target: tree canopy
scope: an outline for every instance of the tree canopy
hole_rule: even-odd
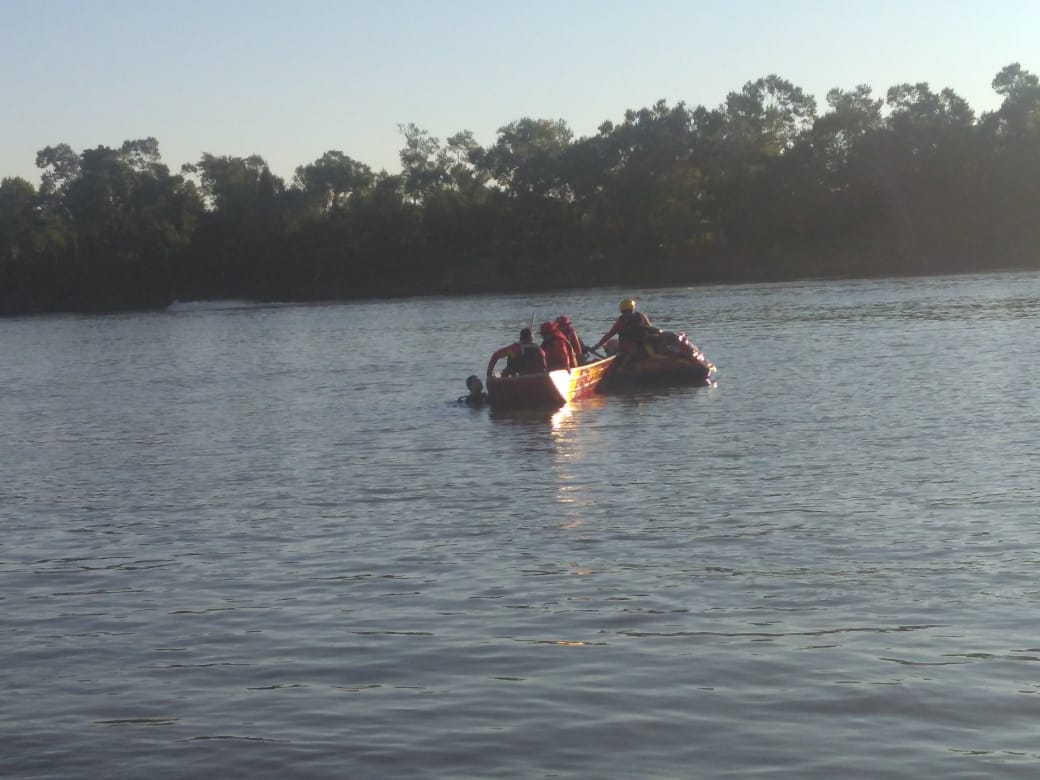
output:
[[[1001,106],[980,116],[954,90],[917,82],[893,85],[877,96],[868,84],[829,90],[821,112],[815,98],[775,73],[747,82],[714,108],[664,101],[624,112],[621,122],[605,121],[591,137],[576,137],[564,118],[521,117],[502,126],[486,148],[464,129],[443,141],[415,124],[401,124],[400,172],[377,171],[337,149],[297,167],[290,183],[273,174],[262,156],[238,157],[206,153],[174,174],[163,162],[155,137],[77,151],[62,143],[38,151],[39,185],[14,177],[0,179],[0,314],[161,306],[176,298],[237,297],[300,300],[621,284],[658,284],[1038,267],[1040,221],[1040,78],[1012,62],[991,80]]]

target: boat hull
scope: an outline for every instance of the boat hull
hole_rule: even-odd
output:
[[[629,364],[615,367],[604,386],[604,389],[623,389],[642,386],[681,385],[709,385],[714,383],[717,370],[714,364],[709,361],[687,360],[660,358],[645,358],[633,361]]]
[[[571,369],[508,377],[490,376],[486,381],[489,403],[496,409],[553,408],[594,395],[614,364],[614,356],[603,359]]]
[[[642,386],[681,385],[709,385],[715,383],[716,367],[695,344],[689,341],[685,334],[665,330],[653,341],[648,342],[640,354],[619,358],[604,385],[604,390],[625,389]]]

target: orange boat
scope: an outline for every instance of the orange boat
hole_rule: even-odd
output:
[[[685,333],[669,331],[662,331],[646,341],[643,353],[633,357],[626,362],[615,367],[601,390],[605,392],[657,385],[713,385],[716,379],[717,368],[696,345],[689,341]],[[616,342],[613,338],[606,346],[608,354],[616,350]]]
[[[556,408],[573,401],[580,400],[595,394],[600,383],[613,366],[614,356],[609,356],[571,369],[561,369],[548,372],[505,377],[494,375],[487,377],[488,400],[491,406],[498,409],[540,408]]]

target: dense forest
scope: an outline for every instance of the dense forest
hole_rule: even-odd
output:
[[[934,92],[927,83],[899,84],[877,98],[867,85],[829,91],[822,114],[813,96],[774,74],[746,84],[715,109],[665,103],[626,112],[622,124],[605,122],[592,137],[575,138],[564,120],[522,118],[500,128],[494,144],[482,148],[467,130],[442,141],[415,125],[402,125],[401,172],[377,171],[337,150],[297,168],[290,184],[272,174],[263,158],[204,155],[175,174],[162,162],[156,138],[81,151],[62,143],[39,150],[40,186],[10,176],[0,181],[0,315],[52,311],[97,311],[166,306],[173,299],[238,298],[287,301],[555,288],[601,284],[655,285],[833,276],[910,274],[1040,266],[1040,89],[1037,76],[1015,64],[1003,68],[991,82],[1003,104],[980,116],[951,89]]]

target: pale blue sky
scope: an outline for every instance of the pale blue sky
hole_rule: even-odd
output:
[[[951,86],[980,113],[1000,105],[989,84],[1003,66],[1016,61],[1032,73],[1040,72],[1040,2],[1033,0],[919,0],[842,3],[838,0],[733,0],[710,2],[695,0],[439,0],[0,0],[0,176],[22,176],[37,184],[36,150],[64,141],[78,151],[100,145],[118,146],[126,139],[156,136],[165,162],[174,170],[207,152],[218,155],[260,155],[288,182],[296,169],[334,148],[377,169],[399,170],[397,124],[413,122],[442,140],[460,130],[471,130],[483,146],[494,142],[497,128],[522,117],[564,119],[578,137],[592,135],[604,120],[621,121],[625,112],[661,100],[714,107],[749,80],[775,72],[816,97],[822,113],[827,89],[868,83],[879,97],[895,83],[926,81],[936,90]]]

